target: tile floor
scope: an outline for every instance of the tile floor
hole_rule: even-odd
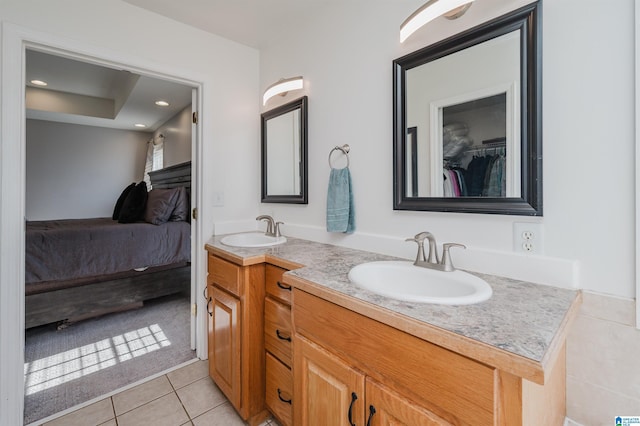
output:
[[[202,426],[224,426],[245,425],[225,397],[209,377],[207,361],[198,361],[164,375],[48,422],[43,426],[139,426],[143,425],[164,426],[181,426],[185,425]],[[277,426],[275,420],[267,420],[262,426],[272,425]]]

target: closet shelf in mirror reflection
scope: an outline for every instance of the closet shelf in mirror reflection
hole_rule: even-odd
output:
[[[269,99],[274,96],[279,95],[285,96],[289,91],[303,89],[304,84],[302,76],[299,76],[286,79],[281,79],[277,82],[269,86],[265,91],[263,97],[263,104],[265,106]]]

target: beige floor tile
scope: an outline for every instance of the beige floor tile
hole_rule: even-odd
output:
[[[190,418],[192,419],[226,402],[226,398],[209,377],[205,377],[176,391]]]
[[[117,417],[118,426],[138,426],[143,425],[166,426],[179,426],[189,421],[189,419],[183,407],[175,393],[171,393]]]
[[[162,376],[120,393],[113,396],[113,403],[116,416],[120,415],[174,391],[167,377]]]
[[[245,426],[245,424],[231,405],[228,402],[213,409],[194,419],[193,422],[194,426]]]
[[[58,418],[46,423],[45,426],[93,426],[102,424],[114,418],[115,416],[112,403],[110,398],[105,399]]]
[[[112,419],[107,422],[103,423],[100,425],[98,426],[117,426],[117,423],[115,419]]]
[[[175,389],[179,389],[204,377],[208,377],[208,360],[197,361],[179,369],[168,373],[167,376]]]

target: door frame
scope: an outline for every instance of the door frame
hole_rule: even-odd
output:
[[[64,55],[71,58],[126,70],[187,85],[198,90],[197,105],[191,105],[201,118],[206,116],[203,110],[203,76],[195,74],[185,75],[184,69],[143,61],[139,57],[121,52],[114,52],[73,40],[61,38],[6,22],[2,22],[1,102],[0,129],[0,236],[0,349],[0,424],[23,425],[24,393],[24,339],[25,249],[24,240],[25,224],[26,160],[25,51],[27,47]],[[207,359],[206,321],[203,299],[198,297],[204,285],[206,259],[203,251],[196,248],[204,246],[201,220],[192,220],[191,304],[197,304],[196,317],[191,316],[192,336],[195,340],[196,357]],[[201,120],[194,128],[196,134],[192,141],[192,208],[202,211],[202,157],[203,126]]]

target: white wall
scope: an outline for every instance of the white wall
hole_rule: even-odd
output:
[[[131,183],[141,181],[143,175],[147,141],[151,136],[147,133],[77,125],[37,120],[27,120],[26,135],[26,220],[70,219],[75,218],[110,217],[117,199],[124,188]]]
[[[512,1],[486,0],[474,3],[465,16],[455,21],[435,20],[401,45],[398,40],[400,23],[424,1],[418,0],[399,2],[371,2],[365,8],[346,2],[298,28],[296,35],[261,53],[261,85],[262,89],[281,77],[304,75],[309,102],[309,206],[262,205],[262,210],[287,223],[282,231],[335,243],[390,252],[410,258],[416,249],[402,240],[423,230],[431,230],[441,242],[452,241],[467,244],[469,251],[456,253],[456,263],[466,267],[472,254],[487,253],[486,269],[494,258],[503,264],[519,263],[517,273],[526,278],[546,269],[534,267],[530,259],[513,253],[513,222],[533,221],[543,224],[546,258],[574,261],[579,271],[574,281],[582,288],[629,298],[634,297],[634,230],[633,0],[618,1],[613,9],[605,2],[569,0],[543,2],[543,141],[544,217],[535,219],[514,216],[392,211],[392,60],[525,4],[528,0]],[[333,145],[351,144],[351,169],[355,190],[357,232],[352,237],[323,233],[328,173],[326,157]],[[267,110],[298,95],[298,91],[267,105]],[[385,241],[373,245],[372,240]]]
[[[422,230],[430,230],[442,241],[466,243],[468,250],[455,252],[454,263],[472,269],[503,272],[556,285],[558,270],[573,275],[572,283],[591,292],[585,294],[585,305],[567,342],[567,416],[585,425],[605,425],[622,412],[640,412],[637,358],[630,355],[640,344],[640,331],[633,327],[633,299],[635,295],[634,180],[634,0],[618,0],[613,8],[609,2],[570,0],[545,0],[543,6],[543,150],[544,216],[536,219],[512,216],[392,211],[392,60],[530,2],[526,0],[513,1],[487,0],[475,2],[464,17],[454,21],[437,19],[401,45],[398,40],[399,24],[424,1],[414,0],[402,2],[368,2],[367,8],[341,1],[339,10],[330,10],[300,27],[295,36],[261,53],[261,88],[283,77],[303,74],[309,99],[309,206],[262,205],[262,212],[272,214],[287,224],[282,227],[284,235],[296,235],[364,249],[387,252],[409,258],[415,256],[415,248],[402,240]],[[333,145],[351,144],[351,168],[355,190],[357,232],[350,236],[326,234],[324,217],[328,172],[326,157]],[[544,257],[516,255],[512,247],[513,222],[539,222],[544,230]]]
[[[1,0],[0,17],[2,21],[2,82],[1,139],[2,151],[0,173],[0,226],[2,234],[0,268],[0,424],[20,424],[22,417],[22,352],[24,336],[20,326],[23,313],[19,283],[23,274],[23,256],[17,250],[23,243],[21,182],[24,178],[24,153],[20,144],[21,126],[18,112],[21,100],[20,69],[21,39],[33,40],[124,65],[135,71],[153,70],[155,76],[177,76],[188,82],[201,85],[201,149],[193,155],[204,160],[200,178],[201,188],[195,188],[194,194],[199,197],[199,220],[195,225],[199,235],[212,235],[215,221],[229,221],[248,216],[253,218],[258,214],[259,186],[259,106],[259,55],[256,50],[215,36],[117,0],[99,0],[88,2],[81,0]],[[206,267],[204,250],[195,250],[200,259],[197,280],[198,285],[203,285]],[[224,207],[213,207],[213,195],[217,192],[226,194]],[[204,317],[198,309],[200,323],[205,324]]]
[[[188,106],[158,128],[154,135],[157,135],[161,133],[165,136],[163,152],[164,167],[170,166],[192,160],[192,107]]]

